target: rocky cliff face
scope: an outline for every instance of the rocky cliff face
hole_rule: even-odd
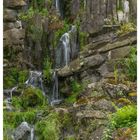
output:
[[[21,62],[22,57],[22,53],[24,49],[24,47],[25,31],[22,26],[22,22],[23,21],[19,20],[18,15],[26,5],[26,2],[22,0],[21,1],[17,1],[13,0],[11,1],[7,0],[5,1],[4,2],[4,36],[4,66],[9,66],[13,64],[16,65]]]
[[[136,47],[137,43],[136,30],[136,0],[36,0],[32,1],[28,0],[4,0],[4,46],[4,125],[4,136],[10,140],[10,138],[15,138],[15,140],[23,140],[27,139],[36,140],[57,140],[62,139],[67,140],[71,139],[76,140],[111,140],[122,139],[132,140],[136,138],[136,100],[137,96],[136,89]],[[110,114],[112,118],[107,118]],[[114,118],[115,114],[118,117]],[[125,114],[122,112],[128,112]]]

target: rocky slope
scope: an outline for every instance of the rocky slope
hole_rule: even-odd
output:
[[[23,0],[5,0],[4,5],[4,86],[4,140],[74,140],[135,140],[136,138],[137,95],[136,74],[136,46],[137,42],[136,31],[136,0],[97,0],[41,0],[37,1]]]

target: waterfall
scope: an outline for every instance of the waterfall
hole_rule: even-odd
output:
[[[31,135],[31,139],[29,140],[34,140],[34,128],[31,128],[31,132],[30,130]]]
[[[70,42],[69,33],[66,33],[63,35],[62,36],[60,39],[61,42],[62,40],[62,47],[64,51],[64,59],[63,57],[64,61],[64,65],[66,65],[67,66],[70,61]]]
[[[69,30],[70,41],[71,55],[71,60],[72,60],[78,57],[80,49],[78,37],[78,33],[77,29],[75,25],[74,24],[71,28],[70,32]]]
[[[10,97],[12,101],[13,91],[14,91],[19,87],[17,86],[13,87],[10,91]]]
[[[29,79],[24,83],[26,84],[33,87],[37,87],[41,89],[43,93],[44,97],[45,95],[43,84],[42,76],[42,72],[36,71],[30,71],[30,74]]]
[[[123,4],[124,10],[124,21],[127,22],[129,21],[129,8],[130,10],[129,5],[129,1],[127,0],[125,0]]]
[[[59,44],[56,50],[55,61],[56,62],[55,64],[55,70],[56,68],[61,68],[65,66],[68,66],[70,62],[74,59],[78,57],[79,51],[78,35],[76,26],[72,25],[70,31],[67,32],[62,35],[60,39]],[[56,69],[55,71],[54,69],[53,77],[52,75],[53,87],[52,92],[51,105],[58,104],[61,102],[61,99],[59,99],[58,84],[58,79]]]
[[[54,71],[52,79],[53,81],[53,86],[52,91],[51,104],[52,106],[56,104],[58,104],[63,100],[59,99],[58,85],[58,79],[56,71]]]
[[[70,31],[67,32],[62,35],[60,39],[59,44],[56,50],[56,55],[55,60],[56,64],[55,68],[61,68],[65,66],[69,66],[68,65],[70,62],[72,60],[76,58],[77,58],[77,57],[79,53],[79,48],[78,37],[77,30],[76,26],[72,26]]]
[[[60,12],[59,5],[59,0],[55,0],[55,4],[56,10]]]

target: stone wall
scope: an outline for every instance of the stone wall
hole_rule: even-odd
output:
[[[22,27],[22,24],[18,17],[18,15],[23,9],[26,5],[26,2],[23,0],[4,0],[4,14],[3,19],[4,25],[3,29],[4,31],[3,35],[5,36],[3,37],[4,43],[4,67],[12,66],[13,65],[18,65],[16,64],[21,62],[20,61],[22,58],[22,50],[24,49],[24,45],[25,31]]]

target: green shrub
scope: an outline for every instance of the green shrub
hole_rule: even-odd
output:
[[[114,113],[112,117],[113,117],[112,120],[114,123],[115,121],[115,128],[126,127],[130,127],[136,122],[137,118],[137,109],[135,105],[128,105],[130,106],[125,106],[122,108],[118,109],[116,113]]]
[[[119,128],[123,128],[127,127],[129,128],[133,128],[134,130],[133,136],[135,137],[136,135],[136,129],[135,125],[137,121],[137,109],[136,105],[129,105],[127,106],[122,107],[124,108],[120,108],[118,109],[117,107],[117,111],[110,116],[109,122],[104,132],[104,136],[103,136],[102,140],[111,140],[112,138],[112,134],[115,130]]]
[[[78,91],[78,93],[82,90],[82,86],[76,81],[75,80],[71,82],[72,91],[75,93],[77,93]]]
[[[47,59],[45,59],[44,64],[43,70],[43,74],[44,78],[48,81],[51,81],[52,77],[52,63]]]
[[[14,87],[16,85],[24,84],[27,79],[28,75],[28,71],[26,70],[21,70],[17,68],[11,68],[6,75],[6,77],[5,75],[3,80],[4,82],[4,89],[6,89]]]
[[[41,90],[36,88],[29,87],[23,91],[23,95],[21,97],[21,103],[24,109],[25,108],[26,109],[28,107],[42,106],[45,105],[46,101],[46,99],[43,95]]]
[[[21,97],[12,97],[12,106],[16,109],[20,110],[22,108],[22,104]]]
[[[83,89],[82,86],[83,85],[80,85],[77,81],[73,80],[71,83],[72,95],[70,95],[66,100],[65,98],[66,103],[74,103],[75,102],[77,97]]]
[[[60,128],[59,130],[60,125],[59,123],[58,114],[56,113],[50,113],[49,116],[48,116],[42,120],[36,123],[35,128],[36,133],[38,138],[38,140],[59,140]]]
[[[125,72],[127,75],[129,79],[129,80],[134,81],[136,80],[137,76],[137,58],[136,51],[137,51],[135,47],[132,47],[129,57],[124,60],[124,64],[126,68],[125,71]]]

